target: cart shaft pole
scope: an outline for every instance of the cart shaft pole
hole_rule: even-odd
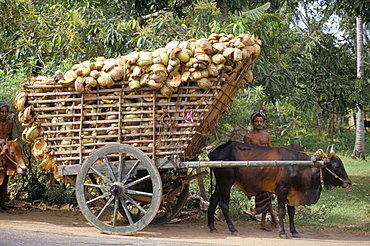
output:
[[[182,161],[176,163],[167,159],[160,159],[156,161],[156,165],[158,169],[177,169],[200,168],[214,168],[237,167],[260,167],[283,166],[312,166],[319,167],[323,165],[323,161],[318,161],[314,162],[310,161],[293,161],[295,160],[288,161]],[[80,165],[68,165],[58,166],[58,174],[61,176],[77,175],[80,169]],[[133,161],[128,160],[125,163],[126,168],[130,168],[133,164]],[[96,168],[101,172],[105,172],[105,165],[100,165],[102,166]]]

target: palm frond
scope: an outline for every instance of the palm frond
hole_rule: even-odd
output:
[[[248,19],[252,21],[254,21],[258,20],[262,18],[266,15],[266,11],[270,8],[271,5],[268,1],[267,3],[257,8],[250,10],[244,12],[243,17]]]

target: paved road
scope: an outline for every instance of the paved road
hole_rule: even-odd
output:
[[[118,238],[117,237],[113,238],[96,237],[73,235],[40,232],[28,231],[24,230],[6,229],[0,229],[0,246],[18,246],[22,245],[27,246],[67,246],[71,245],[76,246],[92,246],[96,245],[113,246],[118,245],[123,246],[127,245],[134,246],[138,245],[143,246],[149,245],[158,246],[171,246],[175,245],[188,246],[209,246],[209,244],[195,243],[194,242],[190,243],[175,241],[168,241],[148,239],[135,239],[126,237]],[[216,246],[213,243],[212,246]]]
[[[25,211],[19,209],[0,214],[0,246],[67,246],[71,245],[75,246],[116,245],[134,245],[177,246],[181,245],[188,246],[222,246],[228,245],[233,246],[247,245],[256,246],[313,246],[370,246],[370,234],[367,232],[351,232],[342,230],[339,228],[331,228],[316,230],[302,227],[298,228],[303,238],[292,238],[288,240],[283,240],[278,237],[277,229],[271,232],[267,232],[259,229],[259,222],[255,221],[246,221],[237,225],[241,236],[232,236],[223,220],[216,223],[219,233],[209,233],[209,229],[206,225],[206,217],[193,218],[192,222],[186,220],[173,224],[166,224],[158,226],[150,225],[143,229],[129,236],[124,236],[116,234],[104,234],[88,223],[81,213],[77,213],[72,211],[68,212],[61,210],[50,210],[42,211],[38,209],[25,210]]]

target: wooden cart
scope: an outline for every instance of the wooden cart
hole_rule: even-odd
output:
[[[245,84],[245,76],[259,54],[254,52],[245,60],[230,62],[232,69],[222,70],[213,80],[212,86],[205,90],[200,88],[196,82],[190,80],[182,83],[170,97],[164,96],[159,92],[146,86],[130,90],[127,80],[116,81],[113,86],[103,87],[81,92],[60,83],[40,84],[28,81],[23,84],[23,91],[27,97],[26,101],[17,100],[23,103],[19,108],[23,114],[31,112],[36,119],[24,120],[28,127],[36,127],[42,131],[40,141],[32,139],[34,147],[45,139],[48,157],[53,158],[53,169],[55,177],[75,185],[77,199],[80,210],[89,222],[102,231],[109,233],[131,234],[142,229],[151,223],[159,224],[168,222],[180,213],[187,200],[189,189],[189,181],[202,174],[191,175],[189,168],[208,167],[217,167],[241,165],[276,165],[276,162],[232,162],[227,163],[221,162],[191,161],[200,154],[208,138],[214,131],[222,115],[230,108],[239,90]],[[279,163],[285,165],[291,163]]]
[[[207,91],[203,91],[195,84],[191,82],[181,85],[171,98],[164,97],[155,90],[145,87],[133,90],[124,85],[129,81],[118,81],[112,88],[98,89],[83,93],[65,90],[63,86],[58,84],[43,86],[26,82],[22,88],[28,91],[28,105],[32,106],[38,121],[38,127],[43,128],[43,135],[50,148],[50,154],[55,157],[56,163],[54,173],[57,178],[62,178],[76,187],[76,194],[79,207],[87,220],[102,231],[129,234],[142,229],[150,223],[160,224],[171,220],[180,213],[187,200],[189,189],[189,181],[198,176],[189,176],[188,169],[197,166],[184,165],[184,161],[191,160],[199,155],[209,136],[214,130],[223,113],[230,107],[240,87],[243,75],[249,66],[241,61],[236,68],[228,74],[220,75],[217,82]]]

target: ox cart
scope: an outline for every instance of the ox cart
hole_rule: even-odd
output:
[[[290,162],[227,162],[193,161],[201,152],[208,138],[214,131],[221,117],[231,106],[240,88],[252,79],[251,66],[258,57],[260,41],[248,35],[240,35],[236,37],[228,35],[211,35],[207,40],[194,40],[160,51],[166,54],[170,61],[162,62],[166,69],[156,66],[154,52],[150,53],[152,62],[139,61],[149,52],[140,52],[134,60],[132,54],[114,60],[110,59],[93,62],[85,62],[77,65],[63,75],[58,70],[52,77],[35,78],[25,82],[22,89],[17,93],[16,106],[20,111],[19,119],[26,128],[21,138],[33,145],[32,152],[46,170],[51,169],[55,177],[75,185],[78,204],[82,213],[89,222],[102,231],[109,233],[130,234],[142,229],[151,223],[159,224],[168,222],[180,213],[187,200],[189,189],[189,181],[205,173],[191,174],[188,169],[203,167],[216,167],[248,165],[290,165]],[[155,79],[161,76],[165,78],[160,87],[156,87],[159,82]],[[220,61],[212,58],[221,53],[225,59]],[[180,56],[181,52],[188,50],[189,59]],[[117,69],[123,72],[119,76],[112,73]],[[108,73],[113,79],[103,80]],[[314,163],[302,162],[304,166]],[[216,43],[222,43],[224,47],[217,46]],[[95,84],[91,77],[99,82]],[[180,60],[177,64],[170,62]]]

